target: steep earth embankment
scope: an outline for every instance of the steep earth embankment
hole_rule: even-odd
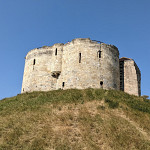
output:
[[[92,89],[79,90],[73,89],[71,90],[62,90],[46,92],[36,92],[23,94],[10,98],[4,99],[0,101],[0,150],[50,150],[121,150],[129,150],[131,149],[150,150],[150,101],[141,97],[132,96],[122,92],[110,90]]]

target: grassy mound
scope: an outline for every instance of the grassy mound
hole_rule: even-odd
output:
[[[150,150],[150,100],[140,97],[132,96],[120,91],[96,89],[89,89],[81,90],[73,89],[71,90],[62,90],[46,92],[37,92],[21,94],[11,98],[4,99],[0,101],[0,150],[71,150],[79,150],[83,149],[92,150],[115,150],[137,149],[146,150]]]

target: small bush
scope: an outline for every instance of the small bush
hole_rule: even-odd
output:
[[[105,99],[105,102],[109,104],[109,107],[113,109],[118,108],[119,104],[120,103],[107,99]]]
[[[144,99],[148,99],[150,97],[146,95],[142,95],[144,96],[140,96]]]
[[[42,46],[42,48],[46,48],[48,46]]]

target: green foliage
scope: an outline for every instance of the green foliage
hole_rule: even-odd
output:
[[[72,89],[70,90],[61,90],[46,92],[36,92],[30,93],[20,94],[14,97],[1,100],[0,103],[0,114],[6,115],[11,113],[13,111],[24,111],[31,110],[35,111],[41,108],[41,106],[47,103],[56,103],[54,104],[61,103],[78,103],[83,104],[87,101],[96,100],[100,100],[105,99],[105,102],[108,103],[109,107],[112,108],[118,108],[119,104],[119,103],[123,103],[130,107],[130,108],[143,112],[150,113],[150,101],[147,99],[139,98],[135,96],[124,93],[125,92],[110,90],[108,91],[100,89],[88,89],[82,90]]]
[[[130,95],[120,91],[97,89],[89,89],[91,88],[83,90],[72,89],[68,90],[61,90],[45,92],[36,92],[21,94],[11,98],[7,98],[0,101],[0,149],[7,149],[11,150],[13,149],[34,150],[50,149],[67,150],[71,149],[75,150],[82,149],[101,149],[100,145],[106,149],[127,149],[150,149],[150,142],[143,137],[141,131],[144,131],[150,135],[150,129],[149,125],[150,121],[150,101],[146,98]],[[122,116],[118,113],[123,111],[123,115],[128,117],[126,118],[121,118]],[[115,111],[119,114],[114,114]],[[139,127],[143,130],[138,130]],[[137,128],[134,126],[137,124]],[[131,122],[128,120],[131,119]]]
[[[140,96],[144,99],[148,99],[150,97],[146,95],[142,95],[144,96]]]
[[[42,46],[42,48],[46,48],[48,46]]]
[[[108,99],[105,99],[105,102],[109,104],[109,107],[113,109],[118,108],[119,104],[117,101],[113,101]]]
[[[95,99],[95,95],[93,93],[93,89],[89,89],[91,88],[85,90],[86,94],[86,98],[89,100],[94,100]]]
[[[150,115],[150,101],[145,101],[147,100],[141,101],[133,99],[129,99],[131,100],[126,102],[128,106],[139,111],[149,113]]]

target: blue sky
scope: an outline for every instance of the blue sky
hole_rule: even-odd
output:
[[[21,89],[24,67],[24,58],[31,49],[45,45],[52,45],[55,43],[65,43],[75,38],[87,38],[89,37],[93,40],[99,40],[117,46],[120,52],[120,57],[126,57],[133,58],[136,62],[140,69],[142,74],[142,95],[150,95],[150,91],[149,87],[150,83],[150,11],[150,0],[0,0],[0,99],[16,95],[20,93]]]

